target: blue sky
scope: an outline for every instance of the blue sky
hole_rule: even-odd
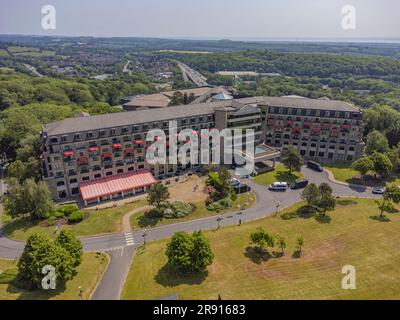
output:
[[[400,1],[396,0],[140,0],[0,0],[0,33],[15,34],[117,36],[212,38],[250,39],[255,38],[394,38],[400,38]],[[56,30],[42,30],[41,25],[41,7],[47,4],[54,5],[57,13]],[[342,7],[349,4],[355,6],[357,13],[357,29],[344,31],[341,27]]]

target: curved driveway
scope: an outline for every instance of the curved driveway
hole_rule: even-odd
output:
[[[300,196],[300,191],[290,189],[285,192],[271,192],[265,187],[254,183],[252,180],[247,181],[258,198],[255,205],[248,209],[241,212],[228,213],[220,216],[220,221],[216,221],[218,217],[214,216],[208,217],[150,228],[146,230],[146,241],[158,240],[170,237],[177,231],[181,231],[192,232],[198,230],[216,229],[218,225],[223,226],[238,224],[240,219],[243,222],[259,219],[275,213],[278,202],[280,210],[301,201]],[[122,233],[82,238],[81,240],[84,246],[84,251],[105,251],[109,253],[111,259],[110,264],[92,297],[94,299],[118,299],[136,246],[143,244],[144,240],[144,230],[135,230],[129,233]],[[315,172],[303,166],[302,171],[309,181],[318,184],[325,182],[331,186],[335,195],[342,197],[353,197],[374,198],[379,196],[373,195],[370,188],[344,185],[330,181],[327,172]],[[24,247],[24,243],[7,239],[0,231],[0,257],[5,258],[15,258],[20,256]]]

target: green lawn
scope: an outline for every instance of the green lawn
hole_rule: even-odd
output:
[[[158,225],[162,225],[174,223],[191,220],[214,215],[218,215],[232,211],[240,209],[245,209],[250,207],[255,204],[256,200],[256,195],[252,192],[247,192],[249,193],[240,194],[234,202],[231,208],[219,211],[220,212],[213,211],[209,211],[206,207],[204,202],[197,203],[195,204],[197,208],[193,213],[187,216],[182,218],[168,219],[159,219],[149,218],[142,212],[136,213],[130,217],[130,223],[132,228],[137,228],[152,227]]]
[[[179,275],[168,266],[165,254],[167,240],[148,243],[145,249],[139,250],[134,258],[122,295],[122,299],[153,299],[173,293],[177,293],[181,299],[217,299],[219,293],[223,299],[400,299],[398,266],[400,265],[400,213],[386,215],[391,221],[385,222],[375,218],[379,211],[372,199],[349,200],[341,201],[334,212],[329,213],[331,220],[312,217],[299,217],[291,214],[300,204],[283,211],[279,217],[270,217],[236,226],[227,227],[204,233],[210,240],[215,257],[214,261],[205,274],[187,275]],[[273,234],[279,234],[287,238],[288,246],[283,257],[274,254],[274,250],[269,249],[269,254],[260,259],[249,246],[249,235],[260,225]],[[345,290],[341,288],[342,275],[341,270],[344,265],[354,265],[357,274],[356,290]],[[292,255],[295,249],[295,239],[302,234],[306,240],[301,258]]]
[[[351,168],[351,165],[344,163],[335,163],[331,164],[325,164],[324,167],[332,172],[336,180],[348,183],[360,184],[370,186],[384,186],[389,183],[395,183],[400,184],[400,177],[396,177],[394,176],[386,180],[372,179],[366,179],[365,181],[361,180],[359,172]]]
[[[0,300],[12,300],[16,299],[33,300],[45,300],[49,299],[66,300],[75,300],[80,299],[79,294],[79,286],[81,286],[83,290],[82,297],[85,300],[89,298],[96,285],[100,279],[108,263],[108,256],[103,253],[97,253],[92,252],[83,254],[82,264],[77,269],[77,273],[73,279],[67,282],[65,288],[52,291],[32,291],[22,290],[17,288],[11,284],[14,277],[17,273],[17,267],[13,260],[0,259]]]
[[[301,179],[305,176],[300,172],[293,172],[291,175],[288,170],[285,166],[281,164],[277,164],[275,170],[260,174],[254,177],[254,181],[259,184],[264,186],[268,186],[274,182],[281,182],[279,181],[291,183],[298,179]]]
[[[86,210],[88,216],[82,222],[70,225],[65,223],[62,228],[70,231],[77,236],[86,236],[109,233],[118,232],[122,230],[122,218],[125,214],[134,209],[146,205],[146,200],[138,200],[138,201],[113,208],[94,210]],[[24,240],[34,233],[38,233],[46,235],[52,238],[56,237],[55,230],[55,224],[48,226],[47,225],[46,221],[37,222],[33,222],[29,219],[19,219],[8,224],[4,227],[7,237],[16,240]]]

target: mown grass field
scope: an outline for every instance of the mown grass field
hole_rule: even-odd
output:
[[[382,180],[372,179],[361,180],[359,172],[351,168],[350,164],[340,163],[334,163],[332,164],[325,164],[324,167],[332,172],[336,180],[348,183],[359,184],[370,186],[384,186],[388,184],[393,183],[400,184],[400,177],[396,176],[391,177],[386,180]]]
[[[77,273],[74,278],[66,283],[65,288],[53,291],[31,291],[19,289],[12,285],[13,276],[6,276],[6,274],[17,274],[17,268],[16,263],[12,260],[8,260],[0,259],[0,300],[14,300],[18,299],[31,300],[46,300],[50,299],[61,300],[76,300],[80,299],[79,292],[79,286],[82,286],[82,299],[86,300],[89,299],[97,283],[100,279],[108,263],[108,256],[103,253],[97,253],[92,252],[88,253],[84,253],[81,265],[77,269]]]
[[[300,179],[304,178],[304,177],[303,173],[299,172],[292,172],[292,174],[290,174],[288,169],[283,165],[281,164],[277,164],[275,170],[264,173],[261,174],[254,177],[254,181],[259,184],[264,186],[268,186],[274,182],[286,182],[291,183],[298,179]]]
[[[118,207],[105,209],[93,210],[86,210],[87,214],[87,218],[80,222],[75,224],[66,224],[62,225],[62,229],[68,230],[77,236],[86,236],[109,233],[118,232],[122,230],[122,217],[128,212],[134,209],[146,205],[146,200],[139,200],[132,203],[122,205]],[[55,225],[46,226],[46,221],[37,222],[33,222],[29,219],[19,219],[5,225],[4,229],[6,234],[10,239],[19,240],[24,240],[35,233],[39,233],[54,238],[56,237],[55,230]]]
[[[232,207],[218,212],[208,210],[204,202],[195,203],[197,209],[192,213],[183,218],[165,219],[159,219],[151,218],[147,217],[143,211],[136,213],[130,217],[130,224],[132,228],[139,228],[150,227],[174,223],[196,219],[209,216],[218,215],[233,211],[240,210],[248,208],[252,206],[256,203],[256,195],[252,192],[248,192],[243,194],[238,195],[237,199],[233,203]]]
[[[165,254],[167,240],[148,243],[143,251],[139,250],[134,258],[122,295],[122,299],[153,299],[173,293],[177,293],[180,299],[217,299],[219,293],[223,299],[400,299],[400,279],[399,275],[400,255],[400,213],[387,214],[388,222],[383,222],[374,218],[380,213],[374,201],[366,199],[343,201],[329,215],[330,219],[301,218],[297,216],[288,220],[300,204],[285,210],[276,217],[268,217],[260,220],[204,233],[210,240],[215,258],[207,273],[188,276],[178,274],[168,266]],[[249,246],[249,235],[260,225],[273,234],[279,234],[285,237],[288,243],[283,258],[273,254],[278,248],[268,250],[269,254],[260,259]],[[356,290],[345,290],[341,288],[342,275],[341,270],[344,265],[353,265],[356,269]],[[292,255],[295,250],[295,241],[299,235],[303,235],[305,240],[302,257],[298,258]]]

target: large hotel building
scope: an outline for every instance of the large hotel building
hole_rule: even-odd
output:
[[[169,120],[177,120],[177,130],[190,129],[197,131],[214,128],[254,129],[255,144],[268,151],[265,159],[274,159],[290,145],[296,147],[304,158],[325,162],[343,161],[351,162],[362,156],[364,145],[362,139],[363,127],[362,114],[360,110],[344,102],[321,99],[311,99],[299,97],[252,97],[240,99],[230,99],[153,109],[141,110],[93,116],[82,115],[46,125],[41,133],[42,149],[42,170],[43,176],[56,200],[81,197],[85,204],[89,204],[143,192],[159,178],[175,174],[182,166],[168,164],[151,166],[146,161],[146,133],[153,128],[168,131]]]

